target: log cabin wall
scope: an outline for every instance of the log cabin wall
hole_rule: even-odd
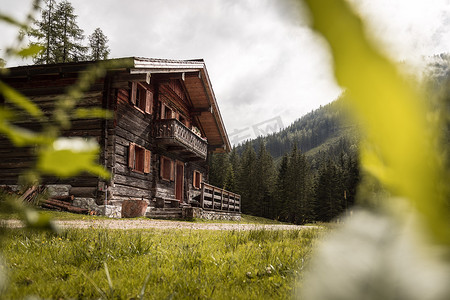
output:
[[[43,75],[7,78],[1,79],[5,82],[26,96],[37,105],[47,116],[51,116],[57,100],[60,96],[64,95],[68,87],[76,82],[78,74],[74,73],[63,73],[56,75]],[[0,184],[5,184],[9,185],[18,184],[19,180],[19,176],[33,166],[36,160],[33,147],[23,147],[15,148],[6,137],[0,135]],[[41,179],[43,184],[55,184],[70,185],[70,194],[81,197],[97,197],[98,178],[89,174],[83,174],[69,179],[61,179],[53,177],[45,176]],[[100,143],[104,135],[102,128],[102,124],[103,120],[97,119],[78,119],[73,121],[71,128],[62,131],[60,135],[68,137],[76,136],[80,137],[93,138]],[[103,97],[104,87],[104,80],[103,78],[96,81],[77,103],[76,108],[83,108],[102,107],[104,101]],[[15,122],[21,127],[36,131],[41,130],[41,125],[23,115],[24,118]]]
[[[136,199],[144,199],[148,201],[153,197],[151,192],[153,183],[152,176],[157,172],[154,152],[153,141],[151,134],[153,123],[151,110],[147,112],[132,103],[132,84],[130,81],[130,88],[123,88],[115,89],[114,122],[113,128],[110,132],[110,139],[108,146],[113,148],[109,153],[113,153],[108,162],[108,166],[112,172],[112,176],[108,190],[108,204],[120,206],[123,200]],[[147,152],[150,160],[139,162],[139,151]],[[139,83],[140,87],[145,89],[153,94],[155,90],[150,85],[143,83]],[[136,165],[144,162],[147,166],[145,170]],[[153,98],[150,103],[153,107]]]
[[[194,145],[178,144],[173,140],[169,141],[162,139],[158,139],[158,134],[155,135],[155,156],[156,162],[155,166],[160,171],[155,173],[153,195],[158,198],[169,200],[176,198],[176,179],[176,165],[183,165],[183,191],[182,202],[188,203],[195,192],[192,185],[193,179],[193,171],[196,170],[203,173],[204,179],[206,174],[206,168],[202,165],[206,165],[206,159],[198,157],[198,154],[192,154]],[[164,126],[173,126],[169,132],[180,130],[184,132],[185,136],[195,135],[192,131],[192,126],[196,125],[193,120],[191,113],[192,104],[184,88],[179,79],[156,81],[158,92],[157,102],[155,102],[155,121],[171,119],[179,123],[168,123]],[[161,168],[163,166],[162,159],[170,161],[172,165],[172,176],[163,176]],[[199,162],[196,165],[191,162],[193,158]],[[186,143],[189,139],[184,140]]]

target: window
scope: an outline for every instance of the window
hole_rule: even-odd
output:
[[[173,117],[173,112],[170,108],[166,106],[165,109],[164,119],[172,119]]]
[[[133,143],[130,143],[129,146],[128,166],[134,171],[144,173],[150,173],[151,167],[151,152],[148,150]]]
[[[195,170],[193,173],[193,187],[197,189],[200,189],[201,187],[202,177],[202,173],[198,172],[200,171]]]
[[[169,181],[173,181],[174,179],[174,169],[173,171],[174,166],[173,161],[167,157],[161,156],[160,161],[160,175],[162,179]]]
[[[145,113],[150,114],[152,113],[153,101],[153,93],[149,90],[143,85],[137,82],[132,82],[131,101],[131,102],[134,106],[140,110]]]

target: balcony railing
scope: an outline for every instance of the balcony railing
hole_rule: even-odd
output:
[[[224,211],[233,212],[241,212],[241,195],[233,193],[215,186],[202,182],[201,187],[200,201],[200,205],[203,209],[210,210]]]
[[[166,144],[177,147],[181,147],[181,151],[191,153],[205,160],[207,156],[207,144],[206,140],[200,137],[194,133],[187,127],[182,123],[175,119],[164,119],[162,120],[157,120],[155,127],[155,138],[162,141]]]

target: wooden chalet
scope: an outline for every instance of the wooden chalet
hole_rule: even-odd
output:
[[[117,216],[124,202],[143,201],[148,205],[147,214],[151,216],[168,210],[176,218],[182,208],[197,208],[206,211],[240,215],[240,196],[208,184],[208,174],[207,157],[214,152],[230,151],[230,144],[206,68],[204,60],[175,60],[132,57],[112,60],[104,76],[97,79],[76,106],[86,108],[101,107],[113,112],[113,119],[78,119],[73,121],[70,129],[62,131],[65,137],[77,136],[96,139],[101,147],[99,162],[111,172],[111,178],[107,181],[88,174],[67,179],[45,177],[43,184],[65,188],[80,206],[91,206],[103,214]],[[45,112],[51,113],[55,100],[66,92],[68,87],[75,83],[81,74],[96,62],[76,62],[60,64],[27,66],[10,68],[8,75],[0,75],[2,80],[30,98]],[[0,136],[0,185],[16,185],[20,174],[33,164],[32,148],[14,148],[5,137]],[[38,125],[31,122],[23,122],[19,125],[31,129]]]

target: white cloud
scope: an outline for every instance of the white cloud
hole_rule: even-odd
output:
[[[330,55],[324,41],[305,26],[307,18],[302,13],[303,9],[297,1],[261,0],[192,0],[188,1],[166,0],[136,0],[130,1],[94,0],[72,0],[80,27],[85,30],[86,36],[99,26],[108,37],[112,57],[137,56],[180,59],[199,58],[205,59],[214,89],[228,132],[247,127],[280,115],[285,126],[308,112],[335,99],[340,92],[333,79]],[[450,44],[450,19],[449,14],[450,0],[421,1],[403,0],[350,0],[367,21],[369,29],[393,59],[417,64],[420,57],[447,51]],[[31,0],[2,0],[8,11],[19,17],[29,5]],[[3,35],[0,48],[4,48],[4,42],[11,39],[10,30],[3,30],[6,25],[0,25]]]

